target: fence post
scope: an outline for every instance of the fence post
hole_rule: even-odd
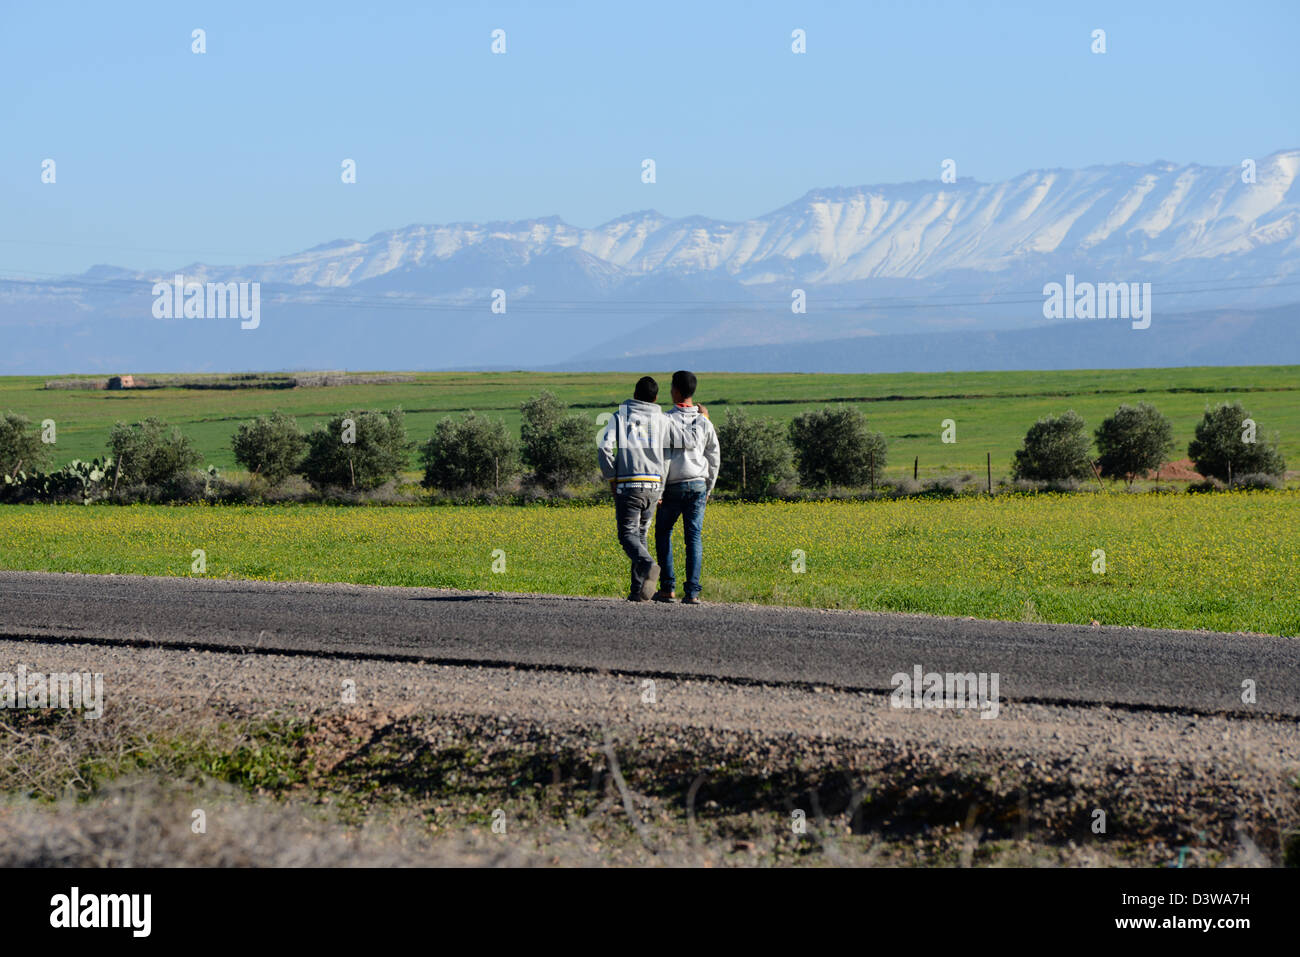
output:
[[[918,478],[919,456],[914,458],[914,474],[913,476],[915,482]]]
[[[987,485],[987,490],[990,495],[991,493],[991,452],[986,452]]]
[[[875,491],[875,479],[874,456],[874,449],[872,449],[870,453],[870,466],[871,488],[873,495]]]

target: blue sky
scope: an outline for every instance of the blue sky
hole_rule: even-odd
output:
[[[8,4],[0,23],[0,276],[81,271],[95,263],[159,269],[193,262],[251,262],[407,224],[558,216],[587,227],[637,209],[738,220],[768,212],[817,187],[937,178],[943,158],[955,158],[959,175],[989,182],[1030,169],[1163,159],[1223,166],[1300,145],[1300,5],[1291,0],[1234,6],[1217,3],[640,3],[226,3]],[[639,164],[648,156],[657,162],[657,183],[642,184]],[[490,33],[506,29],[507,54],[492,56]],[[206,29],[207,54],[191,53],[191,30]],[[807,55],[790,52],[795,27],[807,31]],[[340,163],[357,161],[357,184],[341,184]],[[1107,53],[1089,52],[1095,28],[1106,29]],[[41,162],[57,162],[57,183],[40,183]]]

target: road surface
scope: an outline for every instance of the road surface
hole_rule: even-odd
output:
[[[920,665],[925,672],[998,673],[1002,700],[1290,720],[1300,717],[1300,640],[1221,633],[1020,623],[727,604],[693,607],[592,598],[337,585],[10,572],[0,571],[0,639],[56,640],[483,666],[710,679],[747,683],[889,693],[892,676]],[[1242,702],[1243,681],[1255,682],[1255,703]]]

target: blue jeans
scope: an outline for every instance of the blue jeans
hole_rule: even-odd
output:
[[[707,482],[702,479],[666,485],[655,521],[655,540],[658,563],[661,567],[659,590],[666,592],[674,591],[675,581],[671,534],[678,517],[682,517],[686,551],[686,582],[684,588],[684,597],[698,596],[701,590],[700,582],[703,550],[702,529],[707,498]]]

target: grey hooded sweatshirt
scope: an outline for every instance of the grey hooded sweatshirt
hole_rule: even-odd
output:
[[[666,484],[671,485],[688,481],[701,480],[707,482],[707,491],[711,493],[717,481],[720,465],[720,448],[716,430],[707,417],[701,416],[698,405],[674,406],[667,414],[671,421],[680,419],[684,426],[693,422],[699,425],[700,429],[694,448],[673,449],[669,456]]]
[[[668,470],[668,451],[675,449],[693,449],[703,442],[705,432],[698,422],[708,422],[700,416],[686,422],[682,416],[667,416],[658,404],[630,399],[623,402],[612,415],[598,441],[598,463],[604,478],[616,480],[618,489],[652,489],[662,486]]]

